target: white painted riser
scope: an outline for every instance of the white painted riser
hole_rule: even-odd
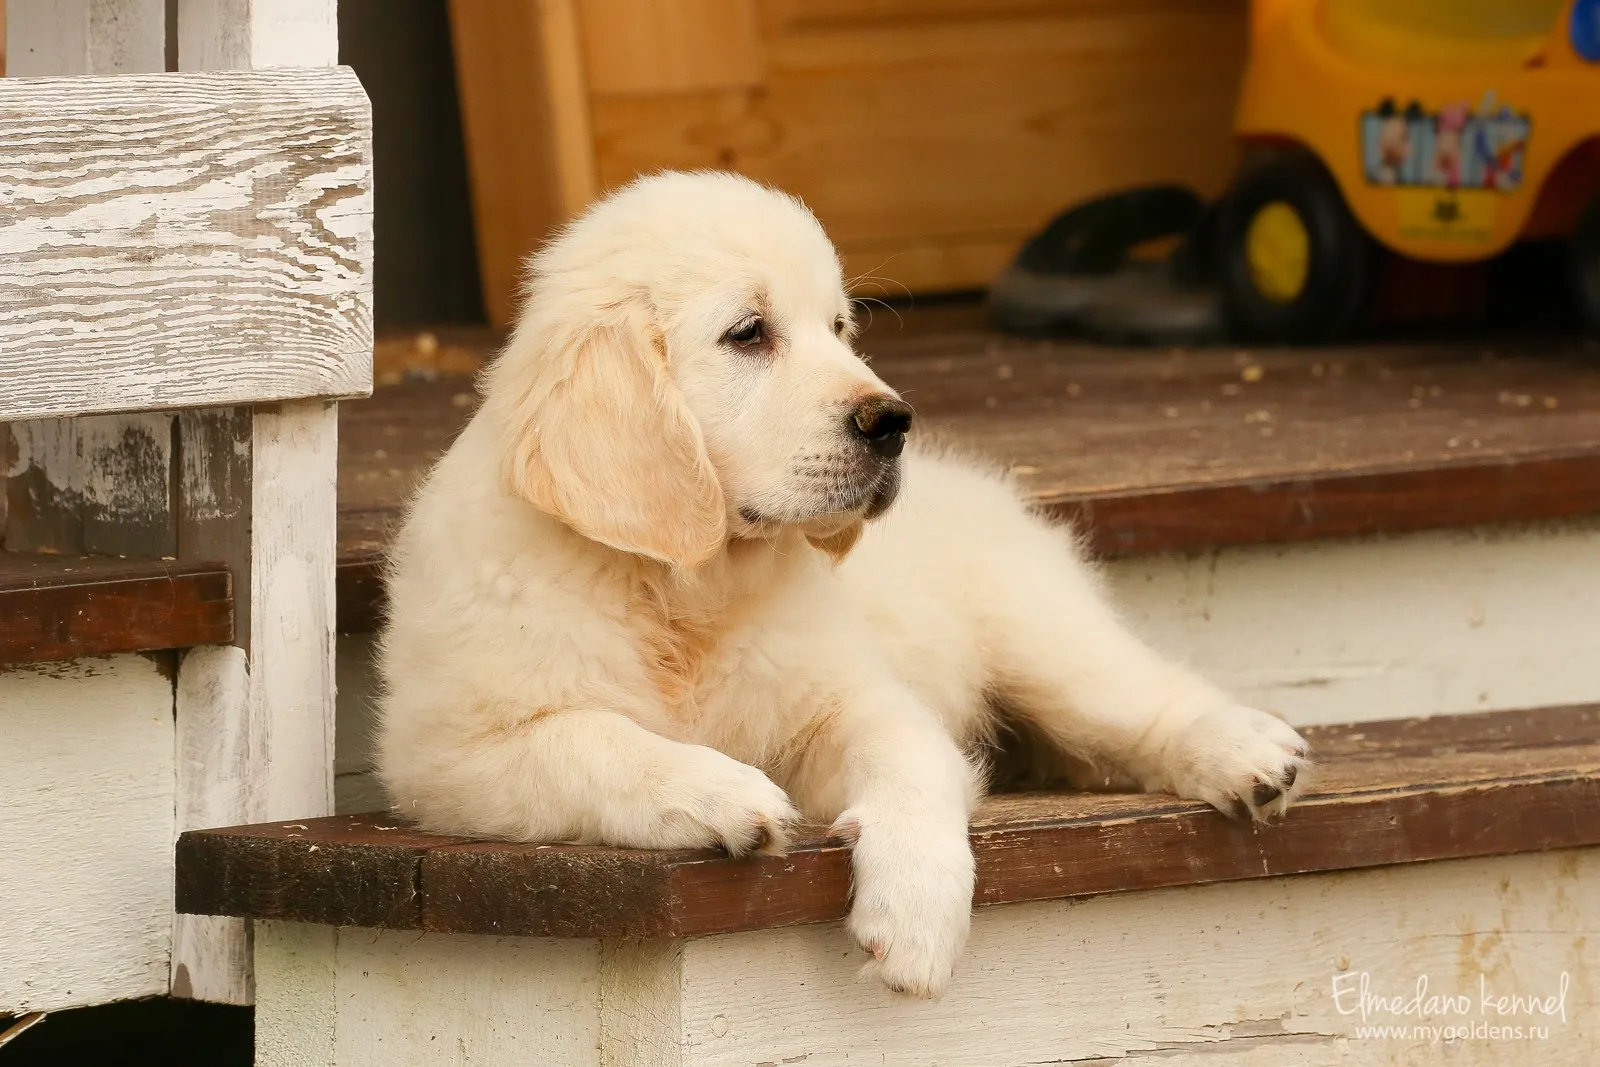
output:
[[[154,661],[134,654],[70,664],[51,664],[0,671],[0,1014],[51,1009],[166,993],[172,930],[173,842],[176,834],[173,687]]]
[[[1084,901],[980,909],[952,991],[936,1004],[899,999],[856,977],[861,958],[835,924],[650,944],[387,933],[274,923],[257,924],[257,1063],[263,1067],[388,1067],[395,1064],[447,1063],[462,1067],[767,1067],[802,1063],[809,1067],[1015,1067],[1051,1063],[1125,1067],[1370,1067],[1446,1063],[1469,1067],[1524,1063],[1548,1067],[1589,1067],[1600,1060],[1600,994],[1593,980],[1600,956],[1600,850],[1579,850],[1107,896]],[[1334,975],[1364,972],[1383,996],[1410,996],[1424,975],[1432,992],[1468,998],[1462,1012],[1423,1019],[1377,1012],[1371,1023],[1544,1026],[1547,1036],[1513,1041],[1362,1038],[1352,996],[1334,1001]],[[1482,1006],[1482,993],[1557,996],[1566,973],[1565,1019],[1526,1012],[1502,1016]]]
[[[1600,702],[1600,520],[1529,528],[1447,531],[1384,539],[1233,548],[1191,556],[1171,555],[1118,560],[1108,567],[1111,589],[1136,629],[1164,652],[1186,660],[1253,706],[1279,712],[1300,725]],[[337,804],[340,811],[375,810],[386,803],[370,775],[371,640],[366,636],[341,636],[338,652]]]

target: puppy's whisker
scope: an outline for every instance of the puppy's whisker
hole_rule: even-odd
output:
[[[910,290],[902,283],[897,280],[878,275],[877,272],[904,253],[894,253],[866,272],[846,280],[845,285],[846,292],[853,296],[855,288],[859,285],[866,282],[876,282],[881,285],[887,283],[899,286],[906,296],[911,296]]]
[[[872,308],[873,304],[881,306],[896,316],[899,327],[904,329],[904,319],[898,309],[892,304],[878,297],[863,297],[851,298],[867,311],[869,329],[875,318]]]

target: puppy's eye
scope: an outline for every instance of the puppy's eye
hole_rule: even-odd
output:
[[[740,323],[728,332],[725,336],[725,340],[743,349],[764,343],[767,338],[767,332],[763,321],[759,316]]]
[[[833,325],[833,331],[837,337],[843,337],[847,327],[846,319],[842,316],[835,318]]]

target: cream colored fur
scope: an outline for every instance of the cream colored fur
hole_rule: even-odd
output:
[[[1067,532],[1029,514],[1006,481],[977,464],[911,448],[898,463],[875,457],[849,426],[861,400],[895,395],[851,351],[850,307],[835,254],[818,224],[799,202],[732,175],[704,173],[643,178],[595,207],[534,259],[524,313],[483,383],[485,404],[421,489],[395,547],[390,575],[391,621],[383,639],[380,771],[397,808],[431,830],[535,841],[779,849],[798,814],[830,824],[854,843],[854,898],[848,926],[890,988],[936,997],[947,984],[967,934],[974,876],[965,827],[983,783],[974,756],[993,733],[997,707],[1102,772],[1260,818],[1281,813],[1294,795],[1306,745],[1285,723],[1245,707],[1146,648],[1121,625]],[[743,347],[728,337],[760,317],[766,342]],[[903,475],[904,489],[885,516],[862,527]]]

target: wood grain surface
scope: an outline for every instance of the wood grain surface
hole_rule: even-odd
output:
[[[1447,341],[1304,350],[1118,348],[1008,337],[985,328],[981,306],[959,304],[910,313],[903,326],[883,311],[861,345],[878,372],[914,403],[919,421],[913,435],[950,445],[1009,469],[1025,497],[1052,515],[1077,522],[1098,554],[1121,555],[1600,515],[1600,348],[1579,341]],[[379,344],[381,386],[371,400],[341,405],[339,624],[343,632],[372,630],[382,618],[381,560],[405,501],[478,403],[468,372],[493,355],[498,335],[458,330],[391,338]]]
[[[870,331],[865,347],[880,372],[918,406],[919,433],[1006,466],[1035,505],[1080,525],[1099,554],[1126,555],[1600,514],[1600,358],[1579,343],[1439,343],[1301,351],[1121,349],[1004,337],[985,330],[968,308],[912,316],[905,331]],[[384,608],[381,561],[410,494],[475,409],[478,398],[469,375],[493,355],[498,334],[458,329],[388,338],[378,344],[380,386],[371,398],[339,405],[337,613],[340,633],[378,629]]]
[[[594,196],[662,167],[734,169],[802,196],[826,224],[851,276],[862,276],[865,293],[940,291],[987,286],[1030,233],[1073,202],[1131,185],[1177,181],[1214,196],[1236,167],[1231,121],[1247,38],[1247,4],[1236,0],[455,0],[452,14],[485,297],[490,320],[505,325],[514,313],[520,260]]]
[[[1572,707],[1311,729],[1319,765],[1307,795],[1282,824],[1265,828],[1234,823],[1203,805],[1155,795],[1028,793],[990,796],[974,815],[970,834],[979,869],[975,903],[982,905],[1600,844],[1600,707]],[[719,851],[652,851],[462,840],[415,832],[394,816],[380,813],[186,833],[179,842],[177,896],[179,911],[342,925],[527,936],[606,937],[688,936],[834,920],[845,914],[850,882],[848,849],[813,827],[785,856],[734,860]]]
[[[0,80],[0,255],[8,265],[0,285],[0,420],[21,420],[104,412],[360,395],[370,388],[372,246],[370,118],[366,96],[347,68]]]
[[[229,571],[216,564],[38,556],[0,552],[0,665],[63,660],[117,652],[148,651],[231,642],[234,631],[233,600]]]
[[[8,512],[0,538],[7,550],[133,557],[173,557],[176,553],[169,509],[174,438],[171,413],[143,413],[20,422],[0,427],[0,452],[10,450],[10,463],[0,464]],[[166,34],[164,0],[9,0],[10,42],[16,60],[9,74],[14,78],[147,74],[166,70]]]
[[[558,226],[577,215],[600,191],[593,154],[588,93],[583,70],[583,45],[576,0],[451,0],[449,7],[462,123],[476,223],[475,235],[485,306],[492,321],[506,323],[512,315],[522,260]]]

